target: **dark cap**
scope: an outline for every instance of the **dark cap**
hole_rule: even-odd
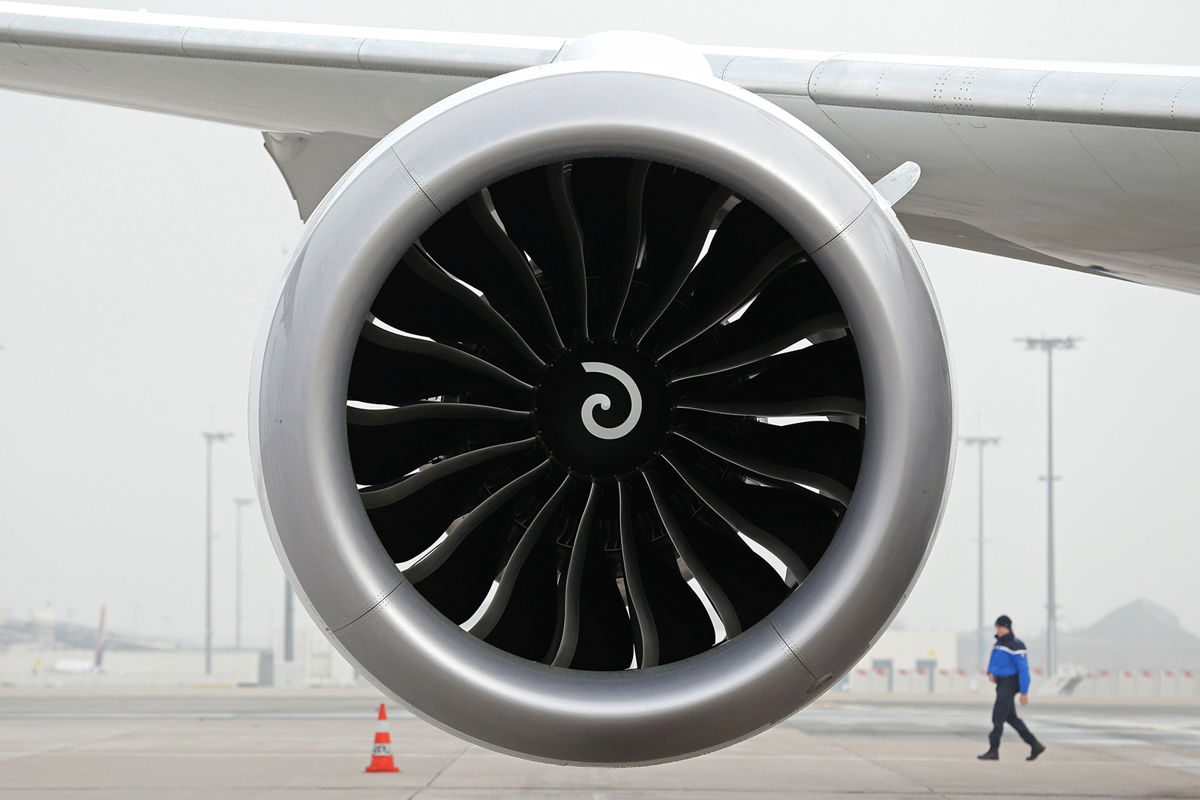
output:
[[[1011,629],[1012,627],[1012,622],[1009,616],[1005,615],[1000,615],[995,621],[995,626],[1000,626]]]

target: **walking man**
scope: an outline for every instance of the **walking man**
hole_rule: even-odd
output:
[[[1011,619],[1006,615],[1002,615],[995,620],[996,640],[988,666],[988,677],[996,686],[996,698],[992,713],[993,728],[989,736],[989,750],[977,757],[981,760],[998,760],[1000,739],[1006,722],[1014,728],[1023,741],[1031,746],[1031,753],[1025,760],[1034,761],[1046,748],[1033,735],[1016,713],[1015,701],[1018,696],[1021,705],[1027,705],[1030,680],[1026,647],[1013,633]]]

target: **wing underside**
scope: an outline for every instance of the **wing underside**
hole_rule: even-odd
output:
[[[923,178],[896,209],[915,239],[1200,293],[1200,191],[1200,70],[1192,68],[990,61],[702,48],[716,75],[778,104],[825,137],[872,180],[910,159],[921,164]],[[429,105],[483,79],[552,62],[566,39],[284,24],[0,3],[0,87],[243,125],[267,132],[267,144],[305,215],[338,175],[372,143]]]

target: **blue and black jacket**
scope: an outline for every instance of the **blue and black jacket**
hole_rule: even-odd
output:
[[[1024,643],[1010,632],[1004,635],[996,637],[996,642],[992,650],[987,672],[999,678],[1019,675],[1019,691],[1022,695],[1027,693],[1030,685],[1030,677],[1026,647]]]

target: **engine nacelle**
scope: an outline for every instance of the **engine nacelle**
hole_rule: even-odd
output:
[[[692,69],[655,71],[587,60],[516,72],[475,86],[426,110],[382,140],[345,174],[306,224],[262,339],[251,407],[261,497],[292,585],[339,650],[380,688],[430,722],[486,747],[534,759],[577,764],[646,764],[705,753],[768,728],[819,696],[863,655],[899,608],[926,557],[945,496],[954,443],[949,372],[941,324],[919,258],[889,206],[848,161],[804,125],[765,100]]]

